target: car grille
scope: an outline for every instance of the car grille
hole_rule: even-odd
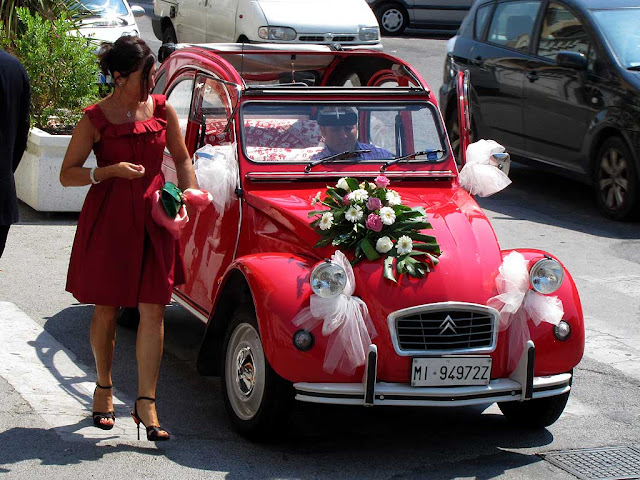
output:
[[[497,334],[498,319],[496,311],[480,305],[470,304],[454,304],[449,302],[444,304],[426,306],[422,308],[416,307],[398,312],[390,317],[392,332],[395,336],[395,343],[399,353],[410,354],[420,353],[427,354],[491,352],[494,348]]]
[[[323,42],[328,41],[324,36],[320,35],[299,35],[299,41],[304,42]],[[355,36],[342,35],[344,36],[334,36],[329,40],[334,43],[345,42],[352,42],[355,40]]]

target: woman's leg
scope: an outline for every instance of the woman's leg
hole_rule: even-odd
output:
[[[165,306],[161,304],[139,303],[140,320],[137,333],[136,352],[138,367],[138,396],[155,398],[157,381],[163,350],[164,328],[164,314]],[[140,399],[137,403],[137,412],[146,427],[159,425],[154,402]]]
[[[90,341],[95,361],[97,373],[97,383],[104,387],[108,387],[112,385],[112,363],[113,359],[116,333],[116,319],[118,307],[100,305],[96,305],[92,319],[90,331]],[[105,413],[113,411],[112,390],[97,388],[94,393],[93,408],[93,412],[101,412]],[[103,425],[113,425],[115,420],[108,418],[104,418],[100,420]]]

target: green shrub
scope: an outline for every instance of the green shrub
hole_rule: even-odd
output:
[[[98,86],[96,79],[99,70],[95,53],[95,44],[83,37],[76,34],[75,28],[76,24],[66,13],[61,13],[59,18],[52,20],[45,19],[37,13],[31,13],[27,8],[16,8],[19,21],[17,32],[11,40],[0,30],[0,47],[7,49],[22,62],[29,76],[31,84],[31,116],[32,124],[44,130],[56,133],[72,129],[82,115],[82,108],[98,99]]]

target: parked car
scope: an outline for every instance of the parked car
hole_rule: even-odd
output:
[[[474,0],[367,0],[378,19],[381,31],[384,35],[401,35],[406,27],[449,29],[457,29],[469,11]]]
[[[226,0],[222,1],[196,0],[154,0],[154,17],[152,21],[154,35],[164,43],[198,43],[223,42],[309,44],[339,45],[343,47],[364,46],[368,48],[382,49],[377,22],[365,0]]]
[[[562,413],[570,392],[574,369],[585,349],[583,315],[575,284],[562,264],[548,253],[534,249],[501,250],[488,219],[470,194],[460,187],[458,173],[436,99],[418,72],[401,59],[376,51],[335,51],[323,46],[287,48],[264,45],[217,45],[163,47],[173,51],[157,70],[155,93],[164,93],[177,112],[201,187],[213,191],[214,203],[201,212],[194,211],[180,238],[187,282],[174,290],[174,300],[207,325],[197,361],[200,374],[221,376],[221,391],[231,423],[242,434],[253,438],[267,434],[287,415],[293,401],[347,405],[447,407],[497,403],[510,421],[535,428],[553,423]],[[562,306],[554,323],[550,316],[535,317],[522,304],[513,306],[514,318],[493,302],[503,289],[499,276],[507,259],[521,259],[519,303],[525,298]],[[357,150],[328,155],[331,127],[352,132]],[[173,161],[166,150],[162,166],[167,181],[177,182]],[[383,222],[369,216],[377,211]],[[361,214],[367,208],[367,227]]]
[[[444,80],[440,93],[440,101],[450,131],[456,131],[455,83],[457,70],[470,71],[472,129],[476,138],[492,138],[506,146],[513,159],[548,166],[559,172],[593,185],[597,205],[605,216],[619,220],[636,218],[640,212],[639,172],[640,168],[640,37],[637,27],[640,23],[640,2],[636,0],[519,0],[505,1],[479,0],[461,26],[457,36],[451,42],[444,68]]]
[[[127,0],[79,0],[79,4],[86,8],[91,14],[84,16],[78,34],[95,39],[98,44],[103,41],[110,42],[116,41],[120,36],[127,35],[139,36],[139,29],[135,17],[139,17],[144,16],[145,12],[143,7],[136,5],[130,6]]]

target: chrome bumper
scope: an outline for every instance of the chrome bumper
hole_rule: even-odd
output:
[[[404,383],[376,382],[377,360],[377,349],[375,345],[370,345],[364,377],[362,383],[294,383],[297,400],[314,403],[373,406],[385,405],[396,406],[454,407],[512,401],[519,401],[560,395],[567,392],[571,389],[572,374],[566,373],[541,377],[533,377],[533,366],[535,359],[535,349],[533,342],[529,341],[516,368],[509,378],[492,380],[488,385],[456,387],[413,387]]]

